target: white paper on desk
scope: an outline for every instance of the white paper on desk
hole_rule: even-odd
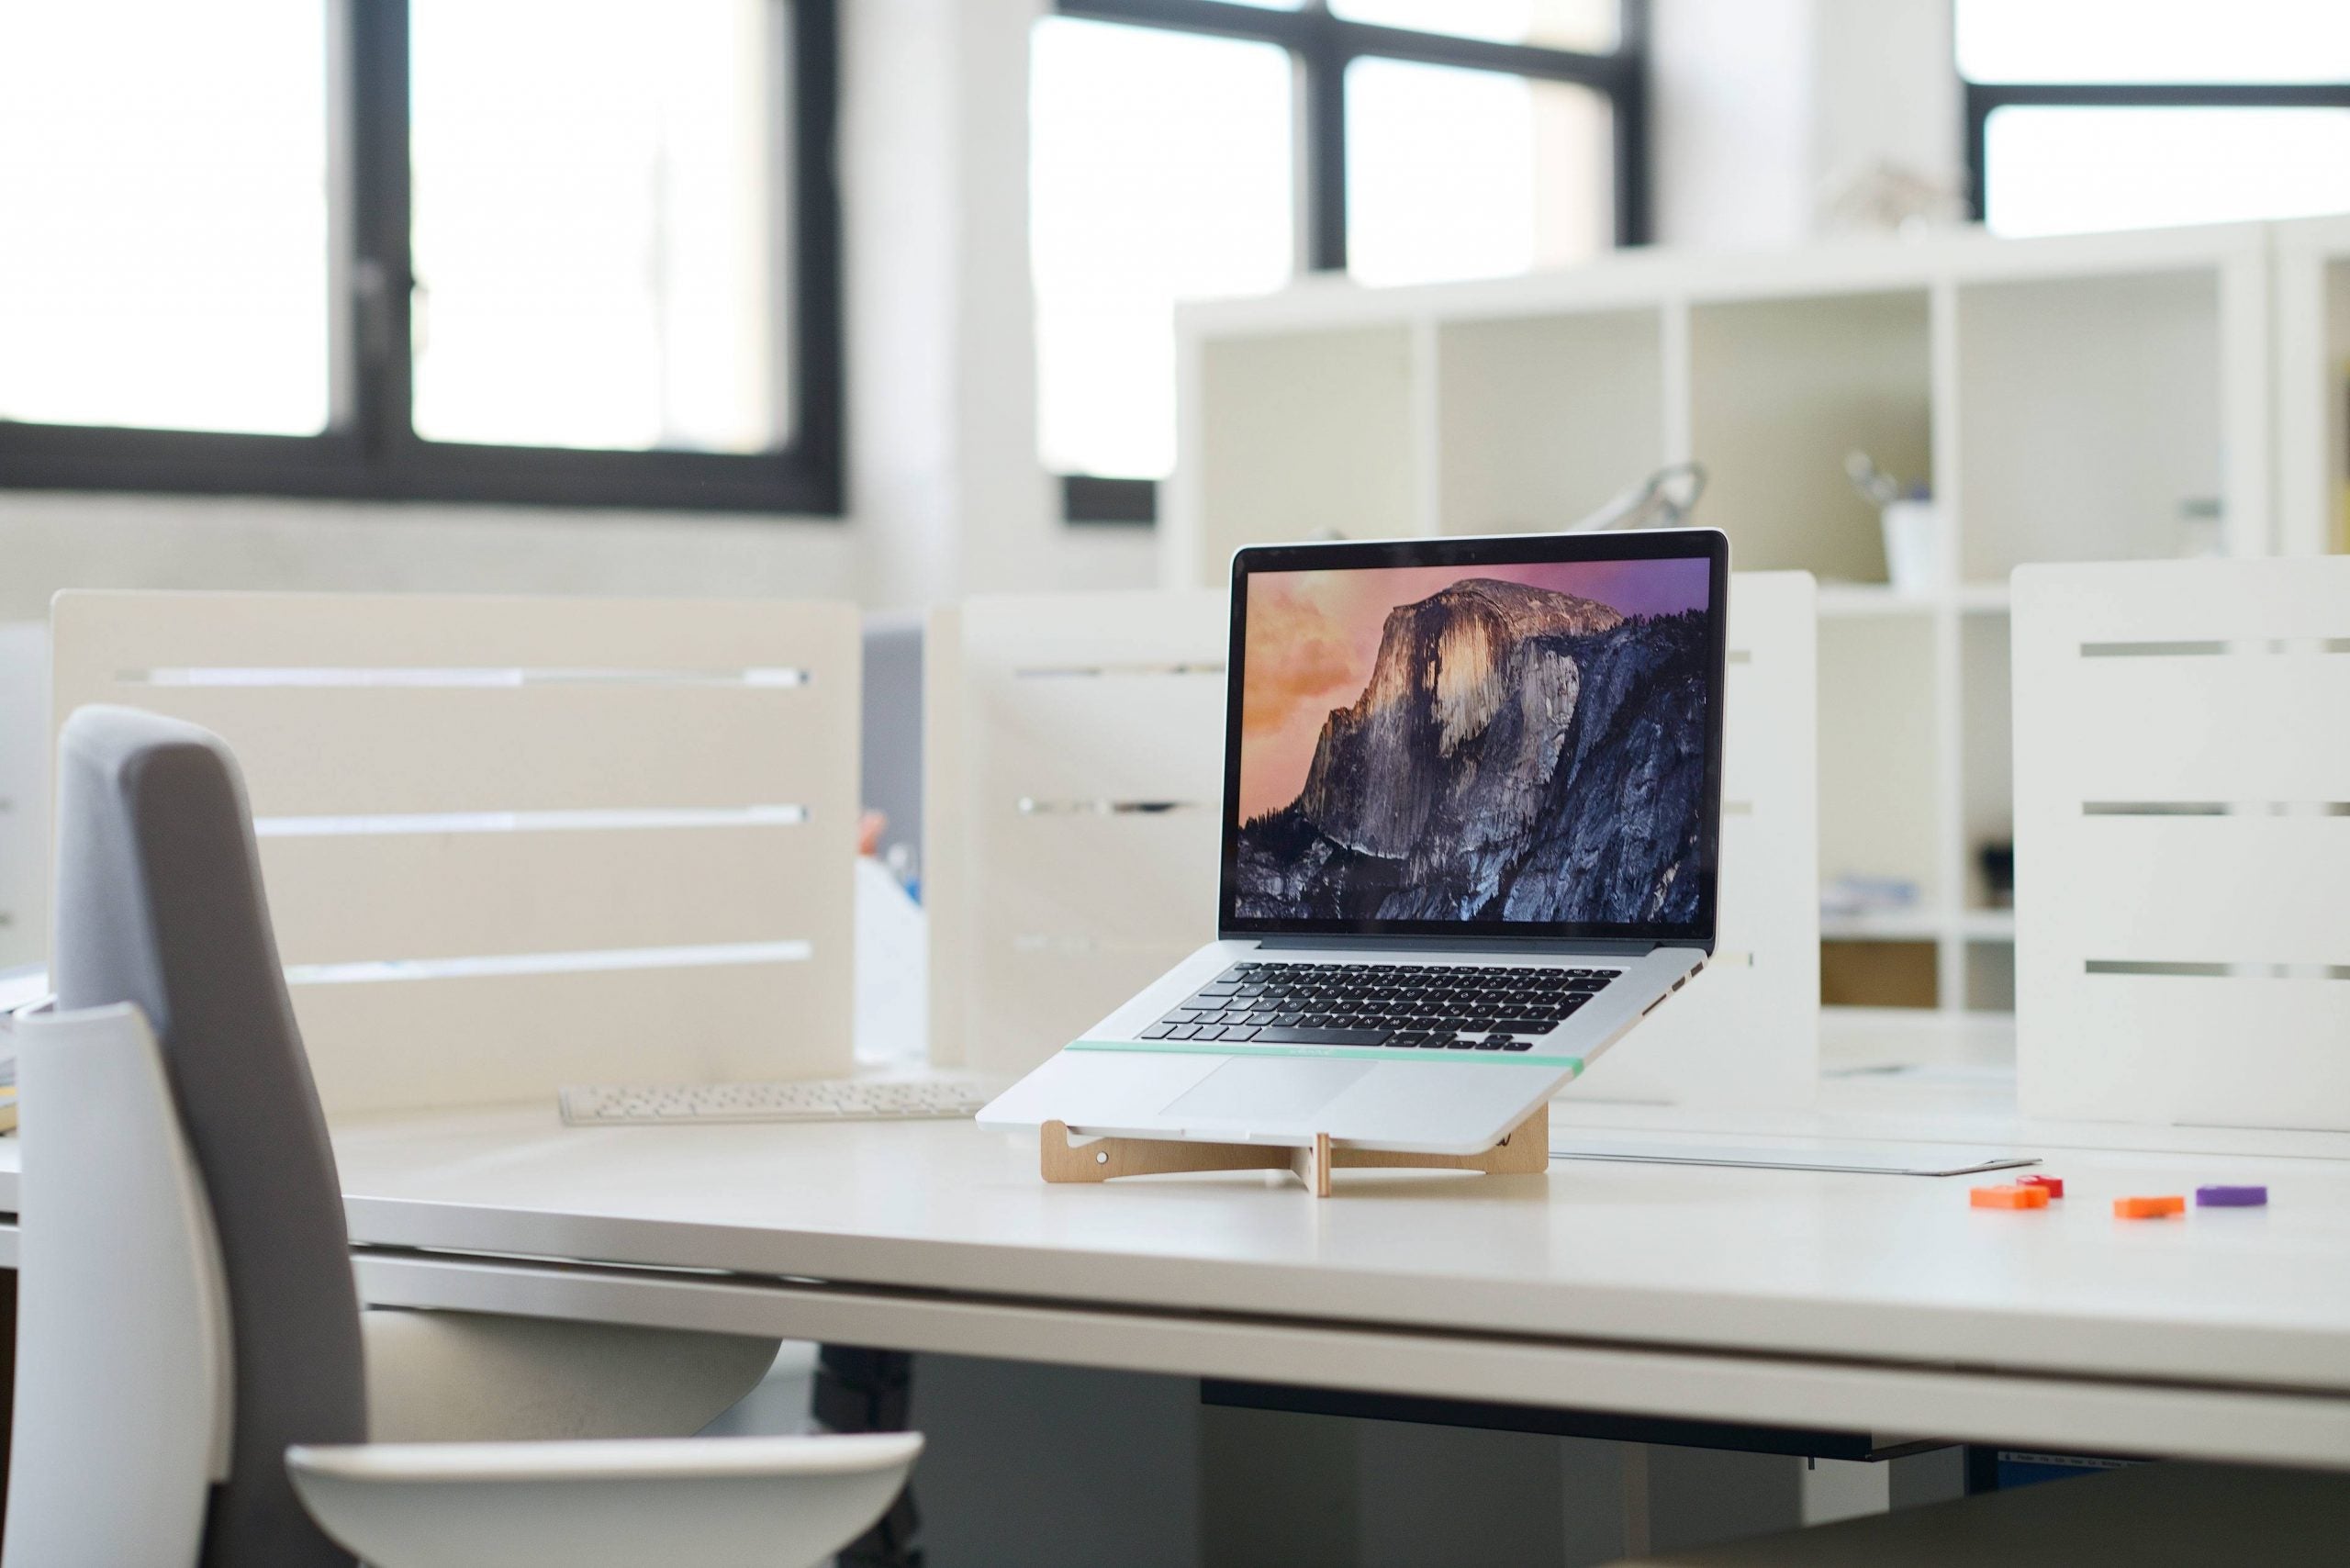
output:
[[[1554,1137],[1550,1152],[1553,1159],[1679,1164],[1935,1177],[1970,1174],[2041,1163],[2039,1158],[1969,1149],[1962,1146],[1862,1144],[1835,1141],[1790,1142],[1765,1147],[1628,1137],[1621,1136],[1595,1137],[1574,1133]]]

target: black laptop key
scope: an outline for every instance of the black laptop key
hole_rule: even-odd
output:
[[[1305,1045],[1348,1046],[1379,1046],[1385,1037],[1387,1031],[1374,1028],[1276,1026],[1258,1030],[1256,1037],[1259,1043]]]
[[[1506,1043],[1506,1036],[1494,1036],[1486,1037],[1473,1042],[1474,1048],[1480,1050],[1502,1050]]]
[[[1498,1019],[1494,1025],[1494,1032],[1504,1035],[1544,1035],[1549,1033],[1554,1025],[1548,1019],[1512,1018]]]
[[[1175,1025],[1162,1023],[1141,1031],[1141,1039],[1156,1041],[1168,1038]]]
[[[1400,1031],[1389,1036],[1385,1043],[1388,1048],[1416,1048],[1421,1042],[1422,1036],[1416,1033],[1405,1031]]]
[[[1450,1037],[1445,1042],[1449,1049],[1465,1050],[1473,1048],[1477,1042],[1472,1039],[1462,1037]]]
[[[1528,1052],[1533,1048],[1535,1042],[1531,1040],[1515,1039],[1505,1044],[1503,1047],[1505,1051]]]

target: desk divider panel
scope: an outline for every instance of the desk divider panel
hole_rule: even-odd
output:
[[[2160,1123],[2350,1130],[2350,558],[2322,557],[2020,567],[2013,579],[2020,1103],[2028,1115]]]
[[[1817,1092],[1819,1014],[1817,589],[1808,572],[1733,574],[1730,589],[1717,948],[1704,973],[1598,1060],[1565,1098],[1732,1105],[1801,1105]]]
[[[852,606],[780,601],[270,594],[67,593],[53,611],[55,718],[95,701],[149,709],[204,725],[226,738],[244,768],[278,944],[322,1099],[330,1114],[539,1098],[565,1082],[755,1080],[844,1074],[851,1068],[853,885],[857,814],[859,627]]]
[[[37,622],[0,624],[0,969],[41,962],[47,927],[48,826],[47,731],[49,694],[47,627]]]
[[[979,597],[934,612],[925,642],[925,903],[930,920],[933,1060],[990,1072],[1024,1073],[1099,1021],[1215,935],[1229,597],[1218,591]]]

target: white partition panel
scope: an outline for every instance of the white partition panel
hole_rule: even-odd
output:
[[[2031,1115],[2350,1130],[2350,558],[2024,566],[2013,577],[2020,1101]]]
[[[1021,1073],[1085,1030],[1214,934],[1228,618],[1227,594],[1214,591],[984,597],[934,613],[925,645],[925,901],[932,935],[933,1060],[990,1071]]]
[[[811,602],[408,596],[66,593],[54,608],[54,715],[96,701],[178,715],[221,734],[244,767],[278,940],[321,1095],[330,1113],[539,1097],[565,1082],[797,1078],[845,1072],[851,1064],[853,882],[857,820],[859,629],[853,607]]]
[[[1730,592],[1718,942],[1715,958],[1689,986],[1595,1063],[1569,1097],[1696,1104],[1807,1104],[1817,1089],[1819,1011],[1817,592],[1809,573],[1734,574]]]
[[[42,961],[47,919],[48,827],[48,629],[39,622],[0,625],[0,969]]]

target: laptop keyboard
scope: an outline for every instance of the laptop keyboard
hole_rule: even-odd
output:
[[[1245,963],[1230,968],[1139,1036],[1147,1040],[1381,1047],[1397,1048],[1525,1051],[1567,1019],[1621,972],[1610,969],[1457,965],[1270,963]]]

